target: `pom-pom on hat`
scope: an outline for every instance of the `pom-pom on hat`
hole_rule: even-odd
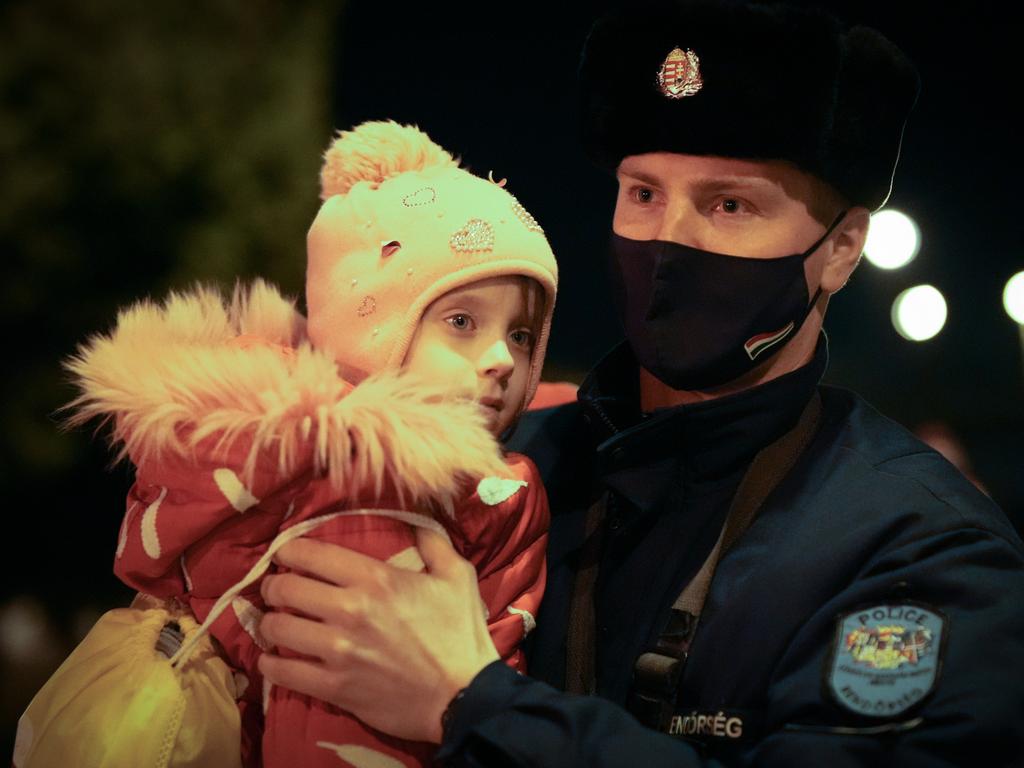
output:
[[[519,275],[536,280],[544,291],[543,321],[534,345],[524,408],[536,390],[545,354],[557,287],[557,264],[541,227],[516,199],[500,185],[460,168],[452,156],[415,127],[374,120],[340,133],[326,152],[321,173],[322,207],[308,232],[306,288],[309,336],[314,345],[332,353],[343,376],[355,384],[376,371],[401,367],[424,311],[435,299],[455,289],[486,278]]]
[[[636,4],[599,20],[590,31],[580,66],[582,134],[586,151],[599,164],[614,170],[625,156],[660,151],[687,154],[788,161],[835,187],[850,203],[873,210],[882,206],[889,195],[905,122],[918,94],[919,82],[915,67],[897,47],[873,29],[860,26],[846,29],[834,18],[811,8],[702,0]]]

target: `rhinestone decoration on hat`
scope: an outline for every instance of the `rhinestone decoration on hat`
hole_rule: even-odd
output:
[[[457,252],[481,252],[492,251],[495,243],[494,230],[491,224],[481,219],[469,219],[465,226],[451,235],[449,242],[452,249]]]
[[[512,208],[514,213],[519,220],[526,226],[528,230],[544,234],[542,228],[536,220],[522,205],[518,200],[513,197],[514,202]]]
[[[402,204],[406,207],[417,207],[433,203],[436,199],[436,190],[431,187],[423,187],[410,194],[407,195],[402,198]]]
[[[363,299],[357,310],[357,314],[361,317],[367,316],[373,313],[376,309],[376,301],[374,297],[367,295]]]

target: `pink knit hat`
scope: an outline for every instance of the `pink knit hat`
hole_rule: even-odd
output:
[[[454,158],[415,127],[388,122],[366,122],[347,132],[341,132],[326,153],[321,178],[323,204],[308,233],[307,298],[309,336],[314,345],[332,353],[344,378],[356,383],[379,370],[401,367],[424,310],[437,298],[457,288],[489,277],[519,275],[535,279],[544,290],[543,322],[533,350],[524,409],[535,393],[546,349],[557,286],[557,265],[544,233],[532,216],[502,187],[459,168]]]

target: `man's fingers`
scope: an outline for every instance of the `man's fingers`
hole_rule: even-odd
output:
[[[415,531],[418,551],[427,569],[431,574],[444,578],[449,577],[455,574],[463,561],[449,542],[436,532],[421,526],[417,526]]]
[[[335,674],[325,669],[323,665],[317,662],[279,657],[265,652],[260,656],[257,665],[261,673],[272,683],[321,700],[336,702],[339,691],[342,687],[337,683]]]
[[[429,574],[448,582],[450,586],[460,584],[475,595],[479,605],[481,623],[488,619],[488,607],[480,595],[477,580],[477,573],[473,565],[459,555],[450,543],[434,531],[421,527],[416,528],[417,546]]]
[[[260,625],[260,632],[271,645],[285,647],[295,652],[334,664],[343,662],[350,646],[341,633],[322,623],[285,613],[275,612],[264,615]]]
[[[261,585],[261,593],[266,603],[275,608],[285,608],[331,623],[344,625],[354,613],[365,607],[362,600],[347,589],[294,573],[285,573],[266,576]]]
[[[283,545],[274,556],[274,560],[280,564],[295,570],[300,570],[328,582],[341,586],[360,584],[380,578],[376,571],[387,567],[378,560],[340,546],[307,538],[300,538]]]

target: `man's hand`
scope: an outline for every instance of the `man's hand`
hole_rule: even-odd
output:
[[[281,548],[274,560],[316,578],[290,573],[266,577],[261,592],[269,605],[299,612],[310,619],[281,612],[267,612],[262,621],[260,631],[270,643],[288,648],[316,660],[290,659],[266,653],[259,659],[259,669],[269,681],[339,706],[378,730],[404,739],[441,742],[441,716],[451,699],[485,666],[499,657],[488,632],[473,565],[463,559],[436,533],[417,527],[417,543],[428,572],[415,574],[341,547],[309,539],[298,539]]]

